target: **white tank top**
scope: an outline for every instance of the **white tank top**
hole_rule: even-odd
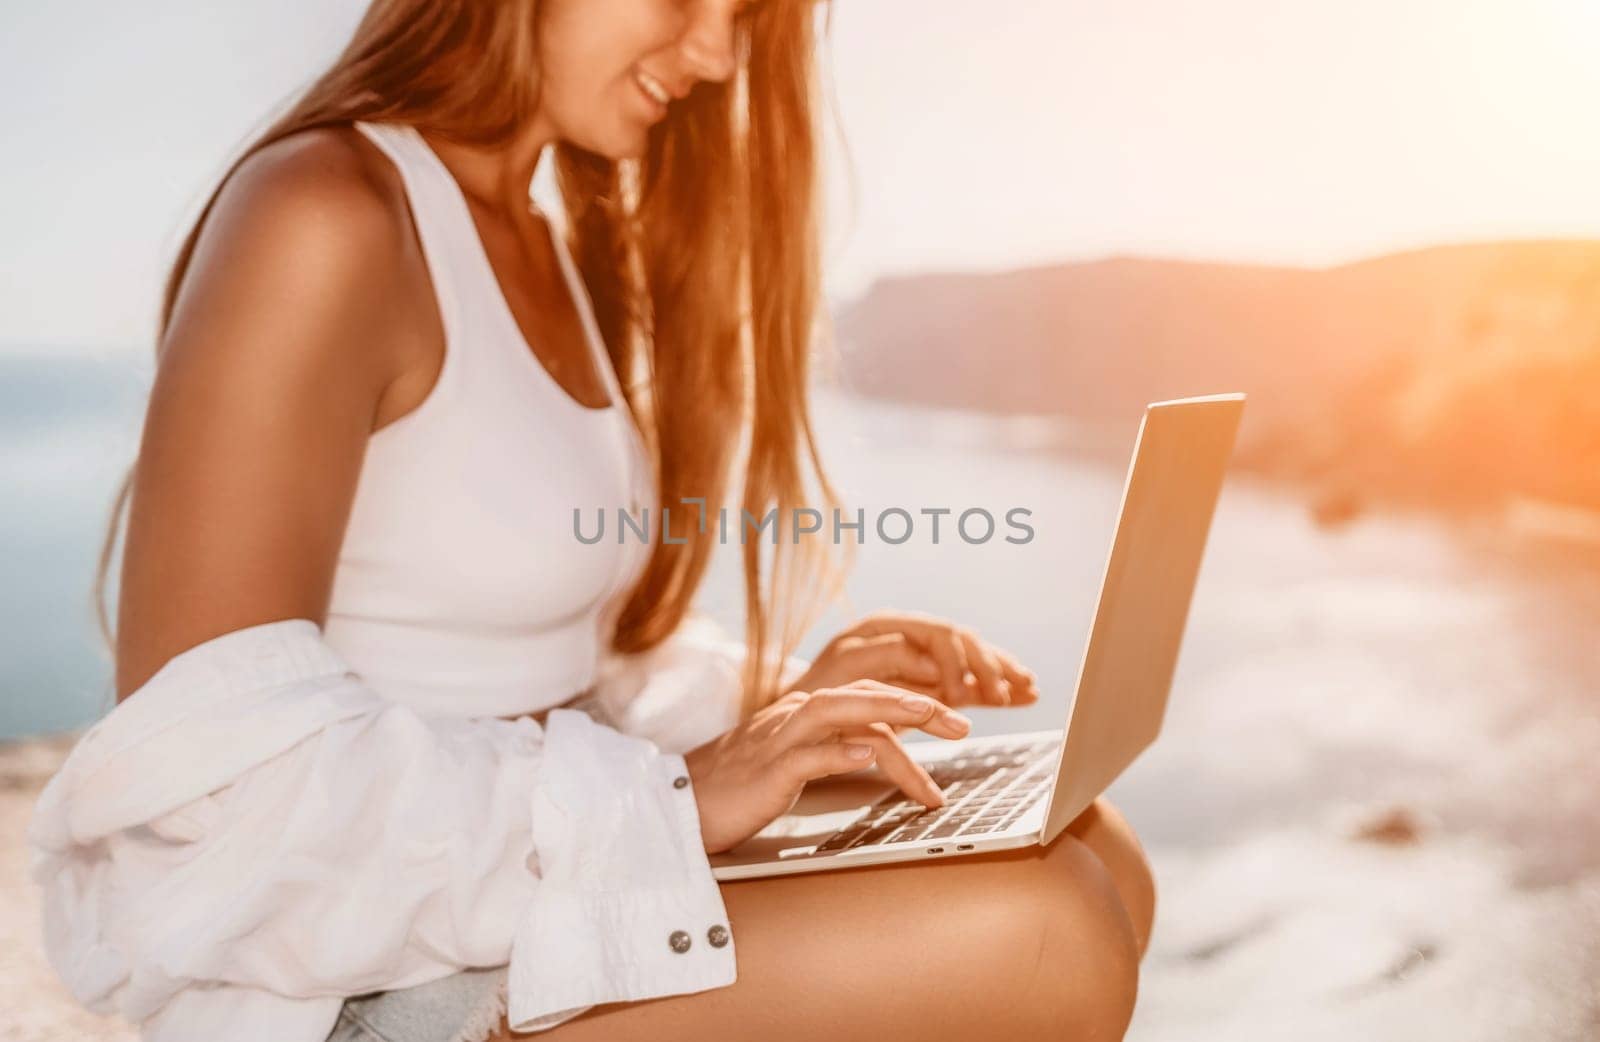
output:
[[[442,368],[424,403],[370,436],[337,566],[324,637],[377,692],[427,713],[470,716],[512,716],[560,705],[592,685],[604,634],[625,591],[641,572],[650,548],[631,531],[618,543],[617,509],[655,511],[653,473],[602,343],[589,299],[560,233],[551,236],[588,343],[609,387],[610,406],[583,407],[556,382],[527,344],[499,287],[459,185],[422,136],[409,125],[356,123],[356,127],[393,161],[401,175],[435,291],[446,345]],[[574,508],[579,509],[585,538],[592,538],[603,509],[606,537],[587,545],[574,534]]]

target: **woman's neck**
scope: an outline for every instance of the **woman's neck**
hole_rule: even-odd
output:
[[[545,147],[556,137],[540,119],[535,119],[512,137],[493,144],[482,144],[451,139],[423,131],[428,142],[456,179],[463,192],[485,204],[514,213],[526,206],[532,181]]]

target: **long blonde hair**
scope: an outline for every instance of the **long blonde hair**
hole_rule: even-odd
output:
[[[668,507],[702,496],[711,517],[728,503],[733,468],[745,447],[741,508],[757,519],[776,506],[780,520],[808,501],[807,472],[816,479],[815,499],[826,514],[839,500],[821,464],[807,405],[810,357],[820,304],[820,217],[814,5],[808,0],[765,0],[737,22],[739,69],[727,83],[702,83],[653,129],[645,156],[620,163],[560,142],[555,149],[556,173],[568,219],[568,237],[632,411],[657,461],[659,503]],[[511,135],[535,107],[538,88],[534,54],[536,0],[374,0],[342,54],[290,108],[245,149],[228,173],[253,151],[299,131],[360,120],[405,122],[466,142],[493,142]],[[743,540],[746,627],[745,712],[775,698],[782,657],[790,653],[842,577],[825,540],[777,541],[765,590],[760,538]],[[619,652],[645,651],[671,636],[688,613],[714,549],[717,525],[699,525],[693,509],[673,509],[673,541],[661,537],[618,619],[612,647]],[[120,517],[132,490],[133,468],[119,487],[96,575],[94,601],[101,632],[114,643],[105,610],[105,587]],[[201,227],[216,199],[214,191],[179,250],[165,287],[160,327],[164,334]]]

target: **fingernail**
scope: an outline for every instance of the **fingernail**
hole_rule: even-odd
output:
[[[941,715],[942,720],[949,725],[960,730],[964,731],[970,727],[970,719],[959,713],[953,710],[945,709]]]
[[[871,758],[875,750],[871,746],[859,745],[853,745],[848,748],[848,754],[852,759],[865,760]]]

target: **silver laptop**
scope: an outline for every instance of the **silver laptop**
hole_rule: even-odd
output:
[[[942,788],[946,804],[933,810],[906,798],[875,769],[808,786],[793,810],[741,845],[711,858],[715,878],[729,880],[960,855],[1049,843],[1100,795],[1159,733],[1207,537],[1246,398],[1242,393],[1150,403],[1135,442],[1117,525],[1075,693],[1067,708],[1065,730],[907,743],[907,748]]]

